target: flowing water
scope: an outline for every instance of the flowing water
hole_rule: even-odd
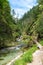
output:
[[[20,54],[20,48],[18,48],[18,45],[17,47],[13,47],[5,49],[0,50],[0,65],[6,65],[6,63],[7,63],[13,59],[18,55],[19,52]]]

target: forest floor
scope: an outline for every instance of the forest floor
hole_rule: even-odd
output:
[[[37,44],[39,48],[39,50],[36,50],[33,54],[33,59],[32,63],[28,63],[27,65],[43,65],[43,46],[41,46],[37,41]]]

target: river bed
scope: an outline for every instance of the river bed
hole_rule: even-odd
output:
[[[6,65],[6,63],[7,63],[13,59],[18,55],[19,52],[20,54],[20,49],[18,48],[10,50],[7,49],[1,50],[0,51],[0,65]]]

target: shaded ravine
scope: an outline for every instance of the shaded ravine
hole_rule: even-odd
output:
[[[40,45],[42,44],[38,43],[35,39],[34,42],[38,45],[36,46],[40,49],[39,50],[35,50],[37,51],[33,53],[33,59],[32,63],[28,63],[27,65],[43,65],[43,46]]]

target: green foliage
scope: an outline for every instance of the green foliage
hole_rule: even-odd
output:
[[[11,39],[12,33],[12,31],[7,21],[7,20],[10,21],[5,17],[8,17],[10,15],[11,17],[10,13],[10,9],[9,2],[7,0],[3,1],[5,0],[1,0],[0,3],[0,47],[4,47],[5,46],[4,42],[5,44],[5,40],[9,39],[7,40]],[[8,15],[7,16],[7,14],[8,14]]]
[[[8,0],[3,1],[5,0],[0,0],[0,47],[4,47],[8,44],[5,45],[5,43],[9,43],[5,41],[9,40],[8,41],[16,40],[16,37],[20,36],[20,31],[19,26],[14,22],[16,21],[12,18],[11,11],[11,10]]]
[[[32,57],[33,51],[34,53],[37,48],[36,45],[31,48],[24,54],[23,55],[19,60],[15,60],[17,61],[13,64],[16,65],[26,65],[27,62],[32,62]]]
[[[38,26],[37,24],[37,30],[38,28],[37,32],[42,33],[43,33],[43,12],[39,17],[37,22]]]
[[[43,47],[43,38],[41,41],[40,39],[40,43]]]
[[[43,0],[37,0],[39,4],[42,4],[43,6]]]
[[[25,34],[22,33],[24,32],[27,34],[25,35],[29,35],[29,36],[33,35],[37,35],[37,34],[41,37],[43,37],[43,0],[38,0],[38,5],[35,6],[26,13],[24,15],[20,20],[16,19],[18,20],[16,21],[11,14],[11,9],[8,1],[7,0],[3,1],[5,0],[0,0],[0,44],[1,46],[4,45],[4,44],[6,40],[10,41],[8,40],[16,41],[16,38],[21,37],[19,36],[23,34],[24,36]],[[25,39],[25,40],[22,41],[25,43],[29,43],[28,40],[29,40],[28,36],[26,38],[23,36]],[[15,15],[14,9],[13,12]],[[2,44],[2,42],[3,42],[3,43]]]
[[[43,11],[41,15],[39,15],[39,17],[36,22],[36,27],[35,28],[37,33],[38,33],[40,37],[43,37]]]
[[[22,19],[20,20],[21,22],[22,27],[22,31],[26,32],[26,33],[31,35],[33,31],[31,33],[32,27],[33,29],[33,24],[34,24],[38,17],[38,16],[41,12],[38,5],[34,7],[29,11],[25,14],[24,15]]]
[[[43,4],[39,5],[41,4],[39,4],[35,6],[31,9],[29,9],[31,10],[24,14],[24,15],[20,20],[21,23],[20,24],[22,28],[22,33],[25,32],[26,34],[31,36],[32,35],[37,35],[38,34],[37,38],[38,36],[43,37]],[[39,0],[39,2],[43,3],[42,0]]]

